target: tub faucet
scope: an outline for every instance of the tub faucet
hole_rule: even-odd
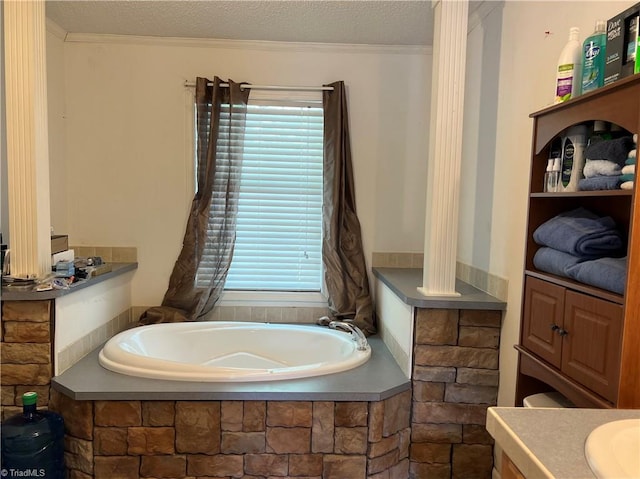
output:
[[[366,337],[360,328],[353,324],[341,321],[331,321],[328,325],[329,328],[337,330],[342,330],[351,333],[352,339],[356,342],[357,346],[357,350],[361,351],[365,351],[368,347],[368,343]]]

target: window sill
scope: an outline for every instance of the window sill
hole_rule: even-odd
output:
[[[220,306],[244,306],[267,307],[327,307],[327,298],[319,292],[273,292],[251,291],[224,291],[218,303]]]

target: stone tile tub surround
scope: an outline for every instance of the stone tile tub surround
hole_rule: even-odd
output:
[[[418,308],[416,312],[412,383],[413,392],[411,430],[410,478],[491,478],[493,463],[493,440],[484,428],[488,407],[496,405],[499,375],[498,368],[500,330],[502,311],[480,310],[432,309]]]
[[[417,293],[416,285],[420,282],[421,272],[416,268],[373,268],[377,281],[376,307],[383,339],[389,345],[387,334],[395,336],[389,350],[393,353],[393,345],[405,345],[407,330],[411,336],[409,348],[402,357],[409,359],[413,391],[411,431],[410,479],[427,478],[491,478],[493,466],[493,440],[484,428],[488,407],[496,405],[499,375],[498,369],[500,330],[505,303],[462,282],[456,285],[463,294],[458,298],[428,298]],[[404,303],[404,308],[387,308],[389,303]],[[396,327],[398,322],[411,323],[411,329]]]
[[[382,401],[372,402],[298,401],[76,401],[52,389],[50,408],[64,414],[67,429],[66,459],[71,479],[158,478],[209,478],[214,479],[295,477],[311,479],[407,479],[409,475],[411,391],[405,391]]]

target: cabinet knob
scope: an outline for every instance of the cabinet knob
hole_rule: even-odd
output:
[[[555,324],[551,324],[550,328],[552,331],[556,331],[561,328],[559,326]]]
[[[569,334],[569,332],[568,331],[563,329],[564,328],[559,328],[558,330],[558,334],[563,337]]]

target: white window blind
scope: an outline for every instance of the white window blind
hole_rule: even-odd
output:
[[[233,257],[224,290],[263,291],[320,291],[322,279],[321,243],[322,239],[323,141],[323,112],[320,106],[291,106],[258,104],[248,106],[244,144],[244,153],[239,194],[236,239]],[[199,278],[216,255],[208,257],[206,252],[199,273]]]

